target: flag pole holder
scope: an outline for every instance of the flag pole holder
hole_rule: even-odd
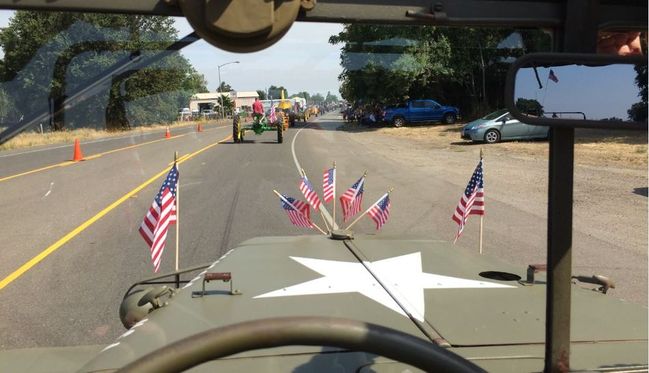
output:
[[[338,230],[333,230],[330,235],[330,239],[335,240],[352,240],[354,239],[353,232],[352,230],[342,229],[336,229]]]

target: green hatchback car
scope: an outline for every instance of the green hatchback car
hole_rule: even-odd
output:
[[[461,134],[462,139],[479,142],[494,143],[504,140],[548,139],[548,135],[549,127],[529,125],[521,122],[512,117],[506,108],[491,113],[481,118],[466,124],[462,129]]]

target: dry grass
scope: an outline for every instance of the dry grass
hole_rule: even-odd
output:
[[[576,129],[575,159],[577,164],[604,166],[639,168],[647,168],[648,162],[647,152],[648,150],[646,133],[622,131]],[[548,141],[509,141],[489,145],[473,144],[460,138],[460,132],[463,124],[450,125],[435,125],[413,126],[398,128],[389,127],[377,128],[358,127],[354,125],[346,124],[342,128],[347,131],[356,132],[370,131],[389,136],[411,139],[418,142],[423,142],[434,148],[444,148],[454,151],[465,151],[471,146],[483,146],[492,153],[503,153],[533,157],[548,157]]]
[[[4,144],[0,145],[0,151],[5,150],[27,148],[37,146],[66,143],[72,143],[76,139],[83,141],[105,138],[123,136],[131,134],[137,134],[161,130],[168,126],[165,124],[156,124],[147,126],[139,127],[130,130],[120,131],[111,131],[90,129],[84,128],[67,131],[55,132],[49,132],[42,134],[35,132],[25,132],[20,134]],[[190,126],[194,126],[199,122],[193,121],[184,121],[170,124],[170,128],[180,128]],[[221,121],[203,121],[204,124],[221,124]]]

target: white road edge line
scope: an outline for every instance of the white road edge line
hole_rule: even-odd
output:
[[[301,170],[302,168],[297,158],[295,150],[295,142],[298,136],[301,132],[303,130],[310,124],[306,123],[305,126],[298,130],[298,131],[292,139],[291,148],[293,158],[296,168],[297,173],[301,178]],[[333,226],[334,230],[340,229],[336,222],[333,222],[333,218],[329,213],[324,207],[324,203],[320,205],[320,210],[329,223],[329,226]],[[317,119],[318,122],[321,119]],[[337,203],[334,200],[333,203]]]

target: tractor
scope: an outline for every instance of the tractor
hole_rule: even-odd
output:
[[[241,115],[233,115],[233,142],[238,143],[243,141],[245,136],[245,132],[252,130],[257,136],[268,131],[277,131],[277,142],[282,144],[283,138],[284,124],[285,120],[280,120],[275,123],[270,123],[268,118],[266,117],[253,116],[252,124],[244,124]]]

